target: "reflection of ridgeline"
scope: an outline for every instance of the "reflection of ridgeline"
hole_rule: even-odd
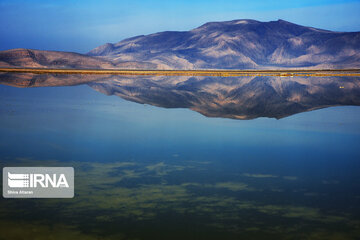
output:
[[[84,75],[78,74],[74,75],[68,74],[44,74],[22,73],[0,73],[0,84],[5,85],[16,87],[42,87],[65,86],[70,86],[88,83],[88,82],[106,79],[109,78],[109,75]]]
[[[219,117],[239,119],[251,119],[262,117],[281,118],[301,112],[338,105],[360,105],[360,81],[354,78],[344,77],[307,78],[301,77],[284,78],[276,77],[233,77],[229,78],[209,77],[166,77],[144,78],[120,78],[111,81],[95,82],[87,84],[96,90],[109,95],[116,95],[126,100],[168,108],[189,108],[209,117]]]
[[[0,83],[13,86],[26,87],[57,86],[74,85],[86,83],[94,89],[108,95],[115,95],[130,101],[168,108],[188,108],[210,117],[219,117],[239,119],[252,119],[260,117],[282,118],[298,113],[326,107],[342,105],[360,105],[360,80],[353,77],[319,77],[315,78],[305,77],[224,77],[194,77],[184,76],[180,77],[160,76],[151,77],[137,76],[130,77],[105,75],[57,75],[11,74],[0,76]]]

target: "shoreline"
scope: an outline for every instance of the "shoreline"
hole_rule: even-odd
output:
[[[244,76],[278,76],[282,77],[303,76],[360,76],[360,69],[318,69],[320,70],[312,69],[307,70],[305,69],[290,69],[268,70],[249,70],[223,69],[215,70],[217,69],[199,70],[163,70],[123,69],[66,69],[44,68],[0,68],[0,72],[15,73],[23,73],[46,74],[89,74],[112,75],[137,75],[166,76],[217,76],[221,77]]]

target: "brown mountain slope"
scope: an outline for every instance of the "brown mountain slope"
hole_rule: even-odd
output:
[[[157,68],[157,64],[148,63],[144,63],[133,61],[132,62],[126,61],[119,63],[115,63],[109,60],[98,57],[94,57],[76,53],[69,52],[49,51],[45,51],[25,49],[12,49],[14,50],[0,51],[0,67],[15,67],[38,68],[64,68],[87,69],[107,69],[130,68],[128,69],[137,68]]]

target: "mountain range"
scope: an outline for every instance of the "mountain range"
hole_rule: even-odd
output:
[[[0,67],[72,68],[127,69],[268,69],[291,68],[329,69],[352,68],[360,68],[360,32],[337,32],[302,26],[282,20],[266,22],[246,19],[221,22],[210,22],[189,31],[167,31],[125,39],[117,43],[107,43],[92,50],[86,54],[63,52],[22,49],[15,49],[0,52]]]

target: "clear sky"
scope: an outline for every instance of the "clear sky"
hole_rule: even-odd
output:
[[[360,31],[360,0],[244,0],[231,0],[227,1],[213,0],[184,0],[180,1],[142,0],[123,0],[119,1],[111,0],[96,1],[92,0],[0,0],[0,50],[15,48],[26,48],[46,50],[72,51],[84,53],[107,42],[113,43],[133,36],[169,30],[181,31],[190,30],[210,21],[221,21],[237,19],[253,19],[263,21],[268,21],[281,19],[303,25],[338,31]]]

